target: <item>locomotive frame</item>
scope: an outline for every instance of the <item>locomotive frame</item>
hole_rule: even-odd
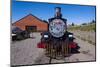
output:
[[[50,59],[61,59],[67,57],[71,55],[71,53],[79,53],[79,51],[78,51],[80,47],[77,45],[78,44],[73,41],[75,38],[73,37],[73,33],[68,32],[67,29],[67,24],[66,23],[67,19],[62,18],[61,9],[60,7],[56,7],[57,10],[58,8],[58,12],[56,12],[56,16],[52,18],[49,19],[48,28],[48,31],[46,32],[42,32],[41,35],[42,36],[41,41],[38,45],[40,49],[41,48],[45,48],[45,55],[48,57],[50,57]],[[60,20],[64,21],[61,23],[65,23],[66,28],[65,26],[64,29],[65,30],[66,30],[63,34],[63,35],[59,37],[59,35],[57,36],[53,35],[51,31],[50,33],[51,30],[49,28],[50,28],[50,24],[51,22],[53,23],[55,22],[52,22],[54,20],[56,19],[57,20],[55,21]],[[39,45],[42,45],[42,47],[40,46]],[[60,29],[56,30],[58,31]],[[54,30],[53,33],[55,32]],[[59,22],[61,21],[57,21]],[[61,27],[57,27],[59,28]]]

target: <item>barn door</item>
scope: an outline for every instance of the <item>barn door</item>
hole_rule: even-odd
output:
[[[36,32],[37,31],[37,27],[35,26],[26,26],[26,31],[31,32]]]

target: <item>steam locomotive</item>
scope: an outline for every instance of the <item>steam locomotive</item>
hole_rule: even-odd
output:
[[[38,48],[44,48],[45,50],[45,51],[46,56],[53,57],[51,58],[56,58],[60,56],[61,57],[66,57],[73,53],[77,53],[80,51],[78,51],[80,47],[78,46],[76,42],[72,41],[76,38],[73,37],[73,33],[68,32],[67,29],[67,19],[62,18],[61,9],[60,7],[56,7],[55,10],[55,16],[54,17],[49,19],[48,22],[49,20],[48,25],[48,30],[50,30],[46,32],[42,32],[41,34],[42,38],[41,36],[41,41],[42,42],[38,43]]]

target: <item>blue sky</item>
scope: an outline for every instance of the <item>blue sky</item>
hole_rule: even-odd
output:
[[[57,7],[61,7],[62,11],[63,18],[66,18],[68,22],[68,24],[72,23],[73,22],[76,24],[86,23],[89,22],[94,19],[95,21],[95,6],[85,6],[79,5],[65,4],[52,4],[48,3],[50,4],[46,3],[34,2],[22,2],[13,0],[12,5],[12,23],[13,23],[18,20],[24,17],[25,16],[29,15],[27,14],[32,14],[37,17],[43,20],[47,20],[48,22],[48,19],[54,17],[55,12],[54,8]]]

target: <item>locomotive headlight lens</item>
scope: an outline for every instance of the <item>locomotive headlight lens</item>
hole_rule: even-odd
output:
[[[48,35],[44,35],[44,38],[48,38],[49,36]]]
[[[51,21],[49,25],[49,30],[50,32],[53,37],[57,37],[58,38],[63,36],[65,32],[66,26],[65,28],[66,25],[64,21],[60,19],[55,19]]]
[[[74,36],[70,34],[69,36],[68,34],[68,37],[72,37]]]

